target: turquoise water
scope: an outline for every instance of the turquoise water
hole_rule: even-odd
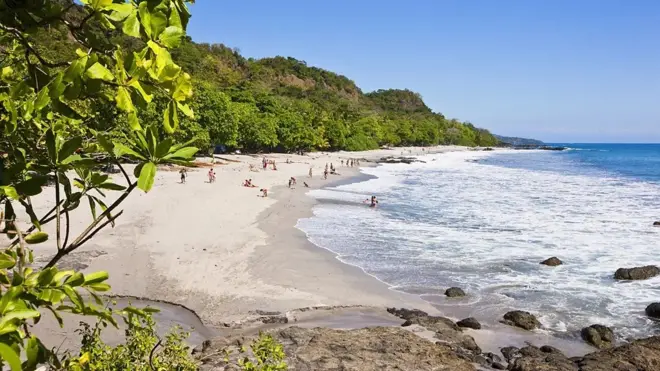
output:
[[[645,317],[644,308],[651,302],[660,300],[660,277],[637,282],[616,282],[612,277],[617,268],[660,263],[660,229],[651,225],[660,218],[660,145],[597,145],[568,144],[568,151],[470,151],[424,156],[426,162],[408,165],[390,164],[362,170],[376,178],[367,181],[309,192],[320,201],[311,218],[300,220],[298,225],[316,245],[334,251],[343,262],[357,266],[396,289],[418,295],[449,313],[460,311],[494,324],[508,309],[520,309],[535,313],[548,331],[575,335],[582,327],[595,323],[612,326],[620,337],[639,336],[657,332],[658,327]],[[466,299],[449,302],[442,293],[449,286],[460,286],[470,293]],[[551,256],[558,256],[566,264],[555,268],[540,266],[539,262]],[[378,209],[367,208],[361,201],[374,194],[381,200]]]

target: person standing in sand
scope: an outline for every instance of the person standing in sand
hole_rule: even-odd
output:
[[[310,167],[309,170],[309,178],[312,178],[313,174],[313,170],[312,169],[314,168]]]
[[[184,167],[182,170],[181,168],[180,172],[181,184],[185,184],[186,183],[187,171]]]

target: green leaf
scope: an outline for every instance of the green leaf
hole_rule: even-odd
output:
[[[148,162],[141,168],[139,179],[138,177],[137,187],[147,193],[152,187],[154,182],[156,171],[156,166],[153,162]]]
[[[98,62],[95,62],[86,72],[86,76],[92,79],[94,79],[106,81],[110,81],[114,80],[114,77],[110,71],[104,66]]]
[[[131,99],[130,94],[126,88],[122,86],[117,89],[117,94],[115,98],[118,108],[125,112],[129,113],[134,112],[134,106]]]
[[[37,195],[41,193],[42,189],[41,187],[45,185],[46,181],[46,177],[34,177],[29,179],[28,179],[19,183],[15,186],[16,190],[20,195],[27,196],[33,196]]]
[[[46,144],[50,160],[53,162],[51,163],[57,163],[57,153],[56,146],[55,137],[54,133],[52,129],[48,129],[45,136]]]
[[[5,314],[0,321],[2,322],[9,321],[16,319],[23,320],[31,318],[36,318],[40,316],[40,312],[35,310],[32,310],[26,309],[24,310],[19,310],[11,311]]]
[[[191,159],[199,150],[198,148],[194,147],[185,147],[179,149],[172,153],[171,153],[164,157],[164,159]]]
[[[170,134],[174,132],[177,129],[179,121],[178,119],[177,110],[174,101],[170,101],[167,108],[164,113],[163,125],[166,132]]]
[[[61,161],[66,159],[73,154],[82,146],[82,137],[73,137],[64,143],[58,153],[58,160]]]
[[[156,158],[161,159],[168,154],[172,145],[172,141],[169,137],[158,143],[155,153],[156,157]]]
[[[102,134],[97,134],[96,138],[98,142],[101,146],[108,154],[113,155],[114,153],[114,144],[110,141],[106,135]]]
[[[93,217],[93,219],[95,219],[97,218],[96,213],[96,204],[94,198],[90,196],[88,196],[88,200],[91,213]]]
[[[114,11],[107,17],[111,20],[118,22],[122,21],[132,14],[135,9],[132,4],[128,3],[124,3],[120,4],[114,3],[116,4],[111,4],[107,6],[107,9]]]
[[[0,343],[0,356],[9,366],[12,371],[22,371],[21,361],[19,355],[9,346],[4,343]]]
[[[190,74],[186,73],[182,73],[177,79],[176,83],[176,87],[173,94],[172,93],[172,98],[179,102],[183,101],[191,97],[193,93],[193,91]]]
[[[0,314],[4,315],[6,313],[8,305],[13,302],[14,298],[23,293],[23,286],[16,286],[11,288],[4,292],[2,297],[0,300]]]
[[[64,284],[69,285],[73,287],[76,287],[81,285],[85,282],[85,278],[83,274],[79,272],[77,272],[67,278],[64,282]]]
[[[112,4],[113,0],[89,0],[89,3],[91,7],[95,10],[101,10],[107,7]]]
[[[128,122],[129,126],[132,130],[137,131],[141,130],[142,128],[140,124],[136,113],[134,112],[133,112],[128,114]]]
[[[81,156],[76,154],[77,155],[73,155],[69,156],[60,162],[61,165],[67,165],[73,162],[77,162],[82,160],[82,158]]]
[[[154,38],[159,37],[163,33],[167,26],[167,16],[161,11],[154,11],[150,13],[150,20],[152,36]]]
[[[43,88],[42,88],[37,95],[36,100],[35,98],[34,109],[37,111],[39,111],[45,107],[50,102],[49,91],[48,87],[47,86]]]
[[[128,155],[136,158],[141,160],[145,160],[146,162],[146,158],[142,155],[129,147],[123,144],[124,143],[115,142],[115,149],[114,147],[115,155],[116,157],[120,157],[126,155]]]
[[[95,283],[97,284],[92,284],[85,286],[95,291],[102,292],[108,291],[112,288],[111,287],[109,284],[103,283]]]
[[[5,253],[0,252],[0,269],[10,269],[14,267],[16,263],[15,259],[11,256]]]
[[[137,11],[133,11],[124,22],[122,30],[126,35],[138,38],[140,37],[140,24],[137,17],[138,14]]]
[[[181,42],[181,39],[184,34],[184,32],[182,28],[175,26],[169,26],[162,32],[158,38],[161,44],[169,48],[175,48],[179,46]]]
[[[192,109],[186,104],[183,104],[179,102],[177,102],[177,106],[182,113],[186,116],[190,118],[194,118],[194,114]]]
[[[98,188],[116,191],[122,191],[126,189],[126,187],[121,185],[109,182],[105,182],[107,183],[103,183],[97,186]]]
[[[109,275],[107,271],[99,271],[97,272],[96,272],[85,275],[85,280],[84,285],[94,284],[101,283],[105,281],[109,278]]]
[[[140,22],[147,36],[152,37],[151,16],[148,7],[147,1],[144,1],[139,3],[138,11],[140,19]]]
[[[40,299],[48,302],[54,304],[60,303],[64,298],[66,296],[61,290],[52,288],[44,288],[46,289],[42,289],[40,293],[38,294],[38,298]]]
[[[83,300],[79,293],[74,289],[70,286],[66,284],[62,286],[67,296],[75,306],[79,309],[83,309]]]
[[[20,199],[19,198],[19,195],[14,187],[10,186],[0,186],[0,191],[4,192],[5,195],[11,199],[16,200]]]
[[[41,231],[39,232],[35,232],[29,235],[24,238],[25,242],[29,244],[36,244],[45,242],[48,238],[48,234],[45,232]]]
[[[129,83],[129,85],[138,91],[143,98],[147,103],[151,102],[153,98],[153,95],[148,94],[143,88],[139,81],[138,80],[134,80]]]
[[[27,364],[28,368],[35,368],[39,363],[43,361],[40,356],[40,351],[43,347],[41,343],[38,338],[33,334],[29,339],[27,343],[26,349]]]

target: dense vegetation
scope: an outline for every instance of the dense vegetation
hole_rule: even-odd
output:
[[[195,93],[190,106],[196,113],[195,118],[182,118],[178,140],[196,139],[194,143],[198,148],[208,148],[218,144],[247,151],[349,150],[364,150],[386,146],[452,144],[471,146],[492,146],[498,143],[497,139],[487,131],[434,112],[426,105],[419,94],[408,90],[390,89],[364,93],[348,78],[320,68],[309,66],[303,61],[288,57],[246,59],[238,51],[221,44],[195,43],[187,36],[178,48],[172,51],[172,59],[191,75]],[[51,60],[59,60],[76,53],[66,31],[53,30],[39,35],[44,52]],[[158,114],[167,103],[157,95],[140,118],[147,122],[161,120]],[[142,49],[140,41],[118,34],[113,36],[128,51]],[[99,122],[89,124],[103,128],[111,126],[107,120],[113,120],[112,109],[100,107]],[[123,133],[113,132],[112,136],[121,137]]]

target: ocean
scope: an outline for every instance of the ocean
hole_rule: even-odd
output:
[[[509,309],[526,310],[536,314],[546,331],[573,336],[583,327],[596,323],[612,326],[620,339],[660,333],[660,328],[643,314],[648,303],[660,301],[660,277],[642,281],[620,282],[612,278],[617,268],[660,264],[660,227],[652,227],[653,222],[660,220],[660,144],[563,144],[570,149],[563,151],[471,151],[419,156],[426,163],[388,164],[362,170],[370,180],[311,191],[309,195],[319,200],[312,217],[299,220],[297,227],[306,233],[311,243],[334,252],[342,262],[360,267],[367,273],[388,284],[392,289],[419,295],[445,312],[472,315],[486,323],[495,322]],[[452,286],[462,287],[469,295],[461,300],[444,298],[445,289]],[[558,267],[543,266],[538,262],[553,256],[560,258],[565,264]],[[380,201],[378,208],[370,208],[362,202],[374,194]]]

